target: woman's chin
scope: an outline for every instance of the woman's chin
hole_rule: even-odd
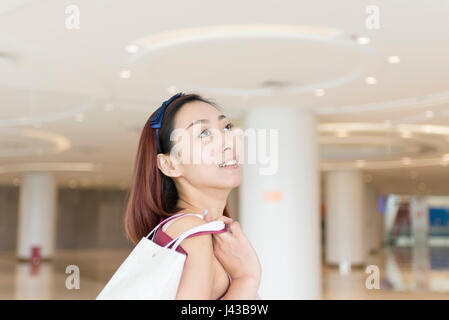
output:
[[[216,185],[220,186],[220,188],[227,189],[232,189],[238,187],[241,183],[241,177],[238,175],[234,176],[229,176],[225,177],[221,176],[215,178]]]
[[[230,179],[227,181],[225,182],[229,182],[225,185],[228,185],[226,186],[232,189],[238,187],[241,183],[241,177],[236,177],[232,179]]]

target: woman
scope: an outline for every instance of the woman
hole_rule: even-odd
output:
[[[241,229],[239,223],[231,219],[227,201],[229,193],[241,183],[240,166],[227,160],[239,160],[239,149],[234,141],[233,126],[219,110],[218,106],[196,94],[178,93],[163,103],[161,107],[155,111],[145,125],[141,134],[135,163],[133,179],[125,215],[125,229],[128,238],[135,244],[162,220],[178,213],[192,213],[198,215],[184,215],[168,222],[165,230],[159,227],[153,240],[160,245],[164,245],[184,232],[194,227],[213,220],[222,220],[230,231],[217,234],[202,234],[185,239],[177,249],[187,255],[186,261],[177,294],[175,299],[260,299],[257,292],[260,283],[261,267],[257,255]]]

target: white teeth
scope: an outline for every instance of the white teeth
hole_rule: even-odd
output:
[[[224,167],[233,165],[237,164],[237,161],[235,160],[231,160],[229,161],[219,165],[219,167]]]

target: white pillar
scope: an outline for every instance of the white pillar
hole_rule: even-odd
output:
[[[427,246],[428,242],[429,222],[429,211],[427,203],[425,197],[419,196],[415,196],[410,199],[410,209],[411,227],[413,234],[414,246]]]
[[[257,158],[257,164],[248,164],[251,146],[249,137],[245,137],[245,155],[240,192],[240,222],[243,230],[258,254],[262,268],[262,276],[259,294],[264,299],[321,299],[321,254],[319,198],[319,175],[318,148],[316,130],[316,120],[314,115],[305,110],[295,107],[262,107],[249,110],[245,117],[243,130],[266,129],[266,140],[270,141],[270,129],[278,130],[278,150],[274,143],[267,143],[267,152],[258,146],[256,150],[270,157],[272,165],[277,162],[272,174],[262,175],[260,169],[270,167],[270,164],[261,164],[259,154]],[[256,141],[261,142],[261,131],[257,130],[259,135]]]
[[[52,262],[41,262],[38,266],[27,262],[20,262],[16,264],[15,273],[14,299],[19,300],[42,300],[61,299],[61,296],[54,296],[55,291],[60,293],[59,290],[55,290],[55,277],[59,274],[54,270],[54,266]],[[59,287],[60,283],[57,284]]]
[[[377,204],[378,198],[378,193],[375,187],[371,184],[367,184],[365,188],[365,203],[366,207],[365,208],[366,215],[367,247],[368,253],[372,252],[376,252],[380,249],[382,245],[383,233],[383,216],[378,210]]]
[[[20,259],[31,259],[31,248],[37,245],[40,249],[40,255],[42,259],[48,259],[53,255],[55,238],[55,228],[57,193],[57,187],[53,174],[44,172],[32,172],[23,175],[20,191],[19,208],[19,215],[17,239],[17,257]]]
[[[327,173],[326,186],[326,252],[326,263],[333,265],[338,265],[341,270],[348,270],[353,265],[363,266],[365,264],[366,254],[365,210],[364,193],[365,190],[362,171],[356,170],[343,170],[341,171],[331,171]]]

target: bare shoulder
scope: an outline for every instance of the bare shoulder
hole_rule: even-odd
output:
[[[196,235],[183,240],[180,244],[189,255],[193,253],[203,254],[207,252],[213,253],[212,234],[203,234],[201,235]],[[167,228],[165,232],[168,235],[173,239],[192,228],[207,223],[199,217],[190,215],[181,217],[172,222]]]

